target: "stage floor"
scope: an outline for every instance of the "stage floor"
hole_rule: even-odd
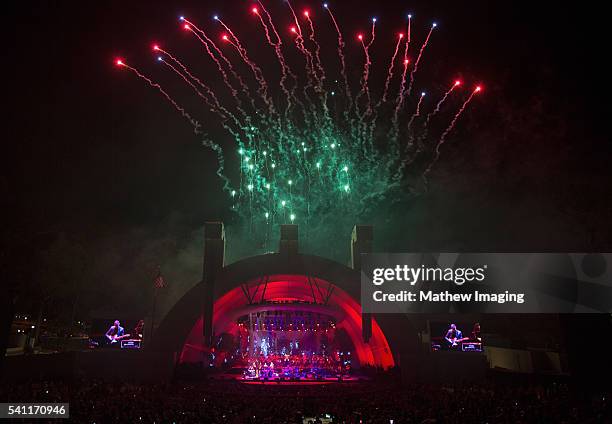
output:
[[[319,379],[310,378],[292,379],[276,377],[266,379],[262,377],[258,378],[245,378],[242,374],[230,373],[216,374],[213,379],[238,381],[245,384],[269,384],[280,385],[278,384],[287,385],[315,385],[339,383],[345,383],[368,381],[370,380],[365,377],[359,376],[345,376],[340,379],[331,377]]]
[[[241,379],[240,382],[244,384],[251,385],[257,385],[268,384],[273,385],[294,386],[303,386],[308,385],[312,386],[319,385],[323,385],[337,383],[332,381],[290,381],[266,380],[268,381],[262,380],[247,380]]]

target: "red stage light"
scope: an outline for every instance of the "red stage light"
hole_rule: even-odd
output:
[[[292,27],[290,28],[291,32],[296,33],[296,28],[294,27]]]
[[[364,35],[360,34],[356,37],[360,40],[363,40],[363,36]]]
[[[404,34],[403,33],[399,33],[398,36],[399,38],[403,38]]]
[[[117,59],[116,61],[116,65],[119,66],[123,66],[124,64],[122,60],[121,59]]]
[[[159,46],[157,45],[153,45],[153,49],[154,51],[158,51],[159,50]]]
[[[473,91],[478,92],[482,91],[482,87],[479,85],[480,86],[476,86],[475,90]]]
[[[222,38],[225,42],[226,41],[228,40],[228,36],[227,35],[223,35]]]
[[[258,9],[255,7],[253,7],[252,10],[253,13],[258,14]]]
[[[307,18],[309,16],[309,12],[307,9],[305,12],[304,10],[304,14]]]
[[[456,80],[454,84],[456,86],[457,86],[461,85],[461,81],[460,80]]]
[[[190,26],[187,24],[185,24],[184,27],[184,29],[189,30],[190,30]]]

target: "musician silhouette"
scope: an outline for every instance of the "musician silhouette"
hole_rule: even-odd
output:
[[[457,328],[456,324],[452,323],[445,336],[445,340],[449,343],[449,348],[453,348],[457,347],[459,342],[463,337],[462,331]]]
[[[105,334],[105,335],[111,343],[112,343],[116,342],[117,338],[118,338],[124,335],[124,331],[125,331],[123,327],[121,327],[120,322],[119,320],[115,320],[113,325],[109,328]]]

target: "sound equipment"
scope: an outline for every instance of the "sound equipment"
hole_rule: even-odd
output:
[[[120,341],[120,345],[121,349],[140,349],[141,347],[141,340],[137,339],[124,339]]]
[[[463,352],[482,352],[482,343],[478,342],[463,342],[461,346]]]

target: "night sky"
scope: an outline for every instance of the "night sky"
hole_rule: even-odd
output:
[[[2,179],[2,208],[8,216],[2,229],[4,250],[28,254],[28,272],[10,269],[18,286],[47,272],[42,258],[62,239],[82,252],[85,271],[76,279],[88,287],[89,299],[80,308],[105,306],[90,300],[109,289],[122,291],[122,305],[132,304],[146,290],[154,266],[162,264],[173,285],[173,297],[198,280],[202,225],[207,220],[232,220],[228,202],[215,173],[214,154],[203,148],[185,121],[149,87],[112,63],[118,55],[159,80],[179,97],[206,127],[211,117],[199,112],[196,100],[160,69],[149,49],[154,41],[181,54],[203,75],[213,74],[196,42],[179,28],[177,17],[183,14],[194,22],[214,29],[210,17],[216,13],[233,26],[265,71],[271,62],[261,30],[249,13],[250,1],[220,2],[107,2],[92,4],[62,1],[14,2],[8,8],[9,46],[4,46],[7,100]],[[413,36],[419,44],[433,20],[439,23],[418,78],[438,90],[458,74],[471,83],[483,82],[486,91],[473,104],[445,145],[441,160],[431,174],[429,191],[376,220],[377,248],[381,251],[459,250],[470,251],[606,251],[612,247],[610,177],[611,148],[605,87],[609,86],[603,63],[608,39],[600,11],[555,3],[545,7],[534,2],[414,2],[345,0],[330,2],[348,40],[360,29],[367,32],[372,15],[381,22],[373,59],[387,60],[394,44],[393,34],[403,28],[407,12],[415,14]],[[295,1],[296,10],[308,6],[318,27],[330,26],[318,3]],[[289,16],[280,1],[266,2],[278,23],[289,25]],[[251,251],[248,245],[229,242],[229,256],[234,259]],[[349,234],[334,234],[332,228],[328,237],[348,239]]]

